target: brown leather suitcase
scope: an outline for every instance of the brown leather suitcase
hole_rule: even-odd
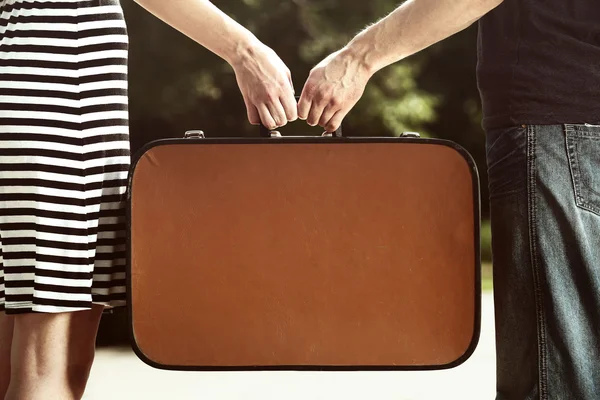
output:
[[[480,329],[480,269],[479,246],[480,208],[478,171],[470,155],[455,143],[408,134],[398,137],[279,137],[273,134],[258,138],[206,138],[196,131],[186,133],[186,138],[154,141],[141,150],[134,159],[129,184],[129,246],[128,287],[130,328],[134,350],[143,361],[156,368],[180,370],[381,370],[386,369],[409,370],[450,368],[461,364],[475,351]]]

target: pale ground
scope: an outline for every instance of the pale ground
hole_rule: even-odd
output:
[[[273,399],[292,400],[352,400],[356,399],[433,400],[449,399],[466,400],[494,400],[495,370],[493,305],[491,293],[484,293],[482,301],[482,330],[479,345],[472,357],[462,365],[452,370],[429,372],[225,372],[216,373],[196,372],[176,372],[156,370],[144,364],[129,349],[99,349],[84,400],[158,399],[177,400],[197,399],[216,400],[269,400]]]

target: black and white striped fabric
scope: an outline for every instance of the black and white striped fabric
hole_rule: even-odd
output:
[[[111,307],[125,304],[125,195],[130,159],[127,101],[127,32],[121,8],[117,0],[0,0],[0,310],[7,313],[42,312],[51,313],[90,309],[93,303]]]

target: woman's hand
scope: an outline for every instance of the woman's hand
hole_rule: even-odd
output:
[[[238,56],[231,63],[236,75],[237,82],[245,102],[250,123],[256,125],[261,123],[269,129],[275,129],[297,119],[297,105],[294,95],[294,89],[290,71],[284,63],[273,50],[259,42],[240,51]]]
[[[268,129],[274,129],[297,119],[297,107],[290,71],[276,53],[257,39],[253,34],[223,12],[208,0],[135,0],[143,7],[173,27],[202,45],[229,63],[233,68],[248,111],[249,121],[253,124],[263,123]]]

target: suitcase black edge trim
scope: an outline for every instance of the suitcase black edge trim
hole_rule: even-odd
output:
[[[478,170],[475,162],[470,153],[456,143],[448,140],[428,138],[365,137],[345,137],[339,138],[303,137],[278,139],[266,138],[220,138],[198,139],[162,139],[149,142],[138,151],[133,157],[129,175],[127,193],[127,247],[126,280],[127,305],[129,337],[132,349],[139,359],[151,367],[162,370],[179,371],[203,371],[207,372],[234,371],[346,371],[435,371],[455,368],[461,365],[471,357],[476,349],[480,339],[481,327],[481,248],[480,244],[481,212],[480,184]],[[131,191],[133,184],[133,176],[138,162],[145,153],[155,147],[166,145],[238,144],[260,144],[281,145],[297,143],[311,144],[322,143],[409,143],[437,145],[443,145],[453,149],[463,156],[470,168],[472,179],[475,224],[474,228],[475,254],[475,317],[473,335],[470,344],[463,355],[453,362],[441,365],[413,366],[366,366],[356,365],[352,366],[292,365],[262,366],[184,366],[164,365],[152,360],[144,354],[137,344],[133,327],[133,320],[131,284]]]

